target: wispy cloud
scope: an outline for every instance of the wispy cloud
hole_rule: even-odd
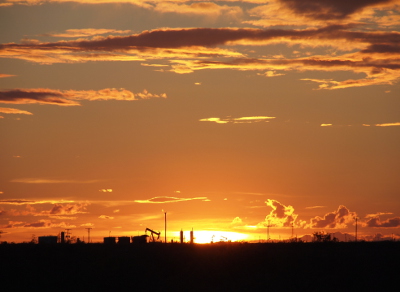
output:
[[[63,106],[76,106],[80,105],[79,101],[82,100],[96,101],[101,100],[120,100],[130,101],[157,98],[165,98],[167,97],[165,93],[161,94],[154,94],[150,93],[146,90],[135,94],[125,89],[109,89],[109,88],[96,91],[92,90],[79,91],[73,90],[63,90],[65,91],[42,88],[36,89],[16,89],[5,91],[0,91],[0,103],[17,104],[31,104],[35,103],[40,104],[47,104]]]
[[[394,213],[390,212],[378,212],[373,214],[368,214],[364,217],[367,218],[375,218],[379,216],[386,215],[391,215]]]
[[[313,209],[326,208],[326,206],[310,206],[308,207],[304,208],[306,209]]]
[[[20,44],[12,43],[0,45],[0,56],[4,58],[14,58],[41,63],[54,63],[100,61],[108,61],[156,60],[159,65],[169,64],[171,71],[182,74],[207,69],[228,69],[246,71],[264,71],[263,75],[269,77],[281,75],[289,71],[322,71],[331,72],[346,71],[365,74],[365,78],[339,81],[331,79],[302,79],[319,83],[319,89],[335,89],[383,84],[394,84],[400,77],[399,47],[400,33],[392,30],[382,30],[352,23],[328,23],[312,28],[289,28],[285,29],[271,28],[266,29],[238,28],[216,28],[158,29],[125,36],[114,35],[92,39],[85,39],[55,42],[26,41]],[[321,48],[327,54],[293,58],[282,56],[268,58],[264,56],[250,57],[248,53],[239,53],[240,48],[244,46],[270,46],[278,43],[291,46],[296,44],[305,47]],[[306,5],[308,10],[303,16],[309,18],[314,14],[314,19],[321,21],[318,15],[331,14],[330,19],[337,20],[363,9],[370,5],[353,5],[351,9],[346,5],[326,1],[323,3]],[[304,7],[296,1],[278,2],[296,14]],[[376,6],[384,2],[375,2]],[[332,54],[332,49],[338,53]],[[161,61],[166,59],[167,63]]]
[[[382,127],[396,126],[400,126],[400,122],[395,122],[397,123],[387,123],[379,124],[375,124],[375,126]]]
[[[8,224],[2,226],[1,228],[13,229],[16,228],[73,228],[77,227],[75,225],[71,225],[65,222],[55,223],[51,220],[45,219],[43,219],[35,222],[31,222],[15,221],[9,221]]]
[[[32,113],[27,111],[18,109],[10,108],[0,108],[0,113],[13,114],[19,114],[32,115]]]
[[[61,33],[53,33],[43,34],[39,36],[46,36],[64,38],[86,37],[91,36],[105,34],[127,34],[131,32],[130,30],[125,30],[105,29],[100,29],[89,28],[85,29],[68,29]]]
[[[0,78],[13,77],[17,75],[5,74],[0,74]]]
[[[70,200],[36,200],[18,199],[9,199],[5,200],[0,200],[0,206],[1,204],[6,205],[20,205],[27,204],[31,205],[36,204],[60,204],[69,203],[73,203],[76,201]]]
[[[225,118],[220,118],[214,117],[201,119],[198,121],[204,121],[213,122],[221,124],[232,123],[250,123],[267,122],[272,119],[274,119],[277,117],[259,116],[248,116],[250,117],[245,117],[233,118],[229,117]]]
[[[100,189],[99,192],[108,193],[110,193],[114,191],[111,189]]]
[[[110,220],[114,219],[114,217],[105,215],[101,215],[97,218],[104,219],[110,219]]]
[[[208,199],[207,197],[203,197],[185,198],[173,197],[165,196],[161,196],[159,197],[154,197],[150,199],[144,200],[136,200],[133,202],[138,203],[151,203],[155,204],[164,203],[171,203],[187,201],[198,200],[204,201],[208,201]]]
[[[75,180],[59,179],[55,179],[37,178],[23,178],[19,179],[15,179],[11,180],[11,182],[18,183],[37,184],[86,184],[95,183],[99,181],[100,180]]]

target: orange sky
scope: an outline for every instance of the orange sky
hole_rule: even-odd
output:
[[[0,2],[0,129],[0,221],[1,241],[30,241],[33,235],[53,235],[70,228],[73,235],[85,240],[89,226],[92,240],[96,242],[109,235],[122,236],[143,234],[146,227],[164,232],[164,209],[168,216],[168,239],[178,239],[178,231],[194,229],[198,241],[239,240],[266,240],[268,230],[271,239],[288,239],[292,234],[302,236],[318,231],[349,233],[348,238],[355,235],[355,220],[357,216],[359,236],[366,239],[400,237],[400,166],[400,87],[400,1],[383,0],[357,1],[325,0],[215,1],[78,0],[74,1],[6,0]]]

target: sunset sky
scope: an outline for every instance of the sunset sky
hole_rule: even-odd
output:
[[[0,7],[0,219],[1,241],[29,242],[33,235],[56,235],[69,228],[73,236],[86,240],[89,226],[93,242],[102,241],[105,236],[132,236],[143,234],[147,227],[164,233],[164,211],[168,214],[168,239],[178,239],[178,231],[194,230],[198,242],[223,239],[266,240],[268,228],[271,239],[288,239],[293,233],[298,237],[318,231],[347,233],[354,237],[356,216],[360,238],[400,236],[400,0],[269,0],[227,1],[65,0],[1,0]]]

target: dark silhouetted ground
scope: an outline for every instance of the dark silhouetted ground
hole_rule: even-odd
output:
[[[1,291],[184,291],[397,291],[399,286],[400,268],[400,242],[355,242],[349,243],[268,243],[261,244],[232,243],[200,245],[160,244],[149,244],[142,246],[109,246],[101,244],[80,244],[68,245],[0,244],[0,253]]]

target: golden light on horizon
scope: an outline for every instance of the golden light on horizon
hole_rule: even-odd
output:
[[[196,231],[197,230],[193,231],[194,235],[194,243],[204,244],[214,242],[218,242],[222,241],[223,242],[232,241],[232,242],[244,240],[248,239],[248,235],[246,234],[236,232],[224,231],[220,231],[204,230]],[[190,239],[190,231],[184,231],[184,241],[189,243]],[[175,231],[174,236],[177,238],[179,238],[180,233]]]

